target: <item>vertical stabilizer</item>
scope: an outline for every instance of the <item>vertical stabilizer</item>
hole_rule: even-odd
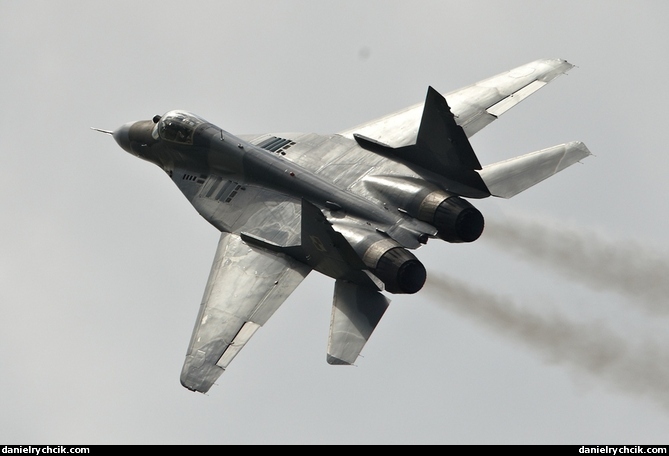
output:
[[[433,88],[429,86],[415,144],[396,148],[359,134],[352,135],[360,146],[374,152],[397,157],[410,164],[414,164],[431,171],[461,185],[462,190],[457,191],[462,195],[479,198],[490,196],[489,191],[477,171],[481,169],[481,165],[475,153],[463,128],[457,124],[454,116],[445,98]]]

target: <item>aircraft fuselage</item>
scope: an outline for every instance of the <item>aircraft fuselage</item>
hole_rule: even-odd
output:
[[[208,176],[212,174],[248,185],[258,185],[275,190],[298,199],[305,198],[336,217],[337,213],[361,217],[375,225],[375,229],[384,232],[388,230],[402,231],[403,244],[410,248],[415,248],[437,233],[429,224],[408,216],[401,208],[378,203],[341,188],[280,154],[270,152],[258,146],[245,141],[192,114],[181,111],[171,111],[162,117],[125,124],[114,132],[114,137],[123,149],[162,168],[170,175],[176,169],[186,170],[195,175]],[[358,147],[355,142],[342,138],[351,142],[353,147]],[[422,187],[429,188],[427,182]]]

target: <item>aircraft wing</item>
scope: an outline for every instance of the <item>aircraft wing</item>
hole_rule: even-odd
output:
[[[207,392],[239,351],[241,350],[258,328],[264,324],[311,270],[308,266],[280,253],[272,252],[245,244],[239,235],[223,232],[218,245],[181,375],[181,384],[192,391]]]
[[[505,112],[558,76],[570,70],[574,66],[562,59],[541,59],[505,72],[463,88],[446,94],[445,97],[456,119],[456,123],[462,127],[469,138],[492,122]],[[424,110],[424,103],[419,103],[403,110],[343,132],[343,136],[353,139],[355,133],[384,145],[396,148],[415,144]]]
[[[319,208],[304,200],[297,200],[263,187],[237,183],[215,175],[193,179],[185,170],[174,170],[172,178],[200,214],[208,220],[222,232],[191,339],[181,376],[182,385],[194,391],[207,392],[258,328],[264,324],[313,268],[337,278],[328,344],[327,361],[331,364],[353,364],[388,306],[389,300],[380,293],[381,282],[373,276],[342,235],[334,230]]]

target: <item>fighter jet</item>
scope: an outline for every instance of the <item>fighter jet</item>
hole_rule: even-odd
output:
[[[390,303],[387,293],[416,293],[423,287],[428,273],[412,251],[434,238],[453,243],[473,242],[484,230],[484,217],[467,199],[493,197],[510,198],[591,154],[582,142],[570,142],[482,167],[468,139],[528,96],[574,66],[562,59],[541,59],[444,95],[429,86],[424,102],[337,134],[290,133],[236,136],[194,114],[177,109],[147,120],[128,123],[110,133],[122,149],[162,168],[201,215],[221,232],[220,238],[181,374],[181,385],[193,391],[206,393],[244,346],[313,269],[334,279],[334,294],[326,359],[329,364],[353,365]]]

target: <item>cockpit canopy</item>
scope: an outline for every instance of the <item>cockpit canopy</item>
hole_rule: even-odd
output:
[[[154,131],[154,138],[156,134],[162,139],[183,144],[192,144],[195,130],[207,121],[189,112],[175,110],[169,112],[162,116],[158,122]]]

